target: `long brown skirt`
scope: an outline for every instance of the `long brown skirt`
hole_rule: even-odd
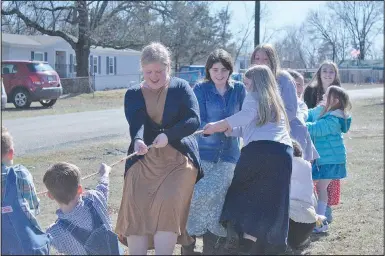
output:
[[[192,196],[197,174],[197,170],[188,158],[168,144],[165,148],[151,148],[147,154],[130,168],[127,172],[124,183],[123,194],[116,227],[116,233],[122,236],[127,237],[133,235],[143,236],[147,235],[149,239],[149,249],[153,248],[153,237],[157,231],[166,231],[178,233],[178,244],[186,245],[190,244],[194,241],[188,234],[186,230],[186,225]]]

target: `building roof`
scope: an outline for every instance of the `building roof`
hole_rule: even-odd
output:
[[[17,45],[36,46],[41,46],[41,44],[33,39],[31,36],[15,34],[12,34],[2,33],[2,44]]]
[[[37,35],[24,35],[14,34],[2,33],[2,44],[11,45],[33,46],[34,47],[44,47],[58,43],[65,42],[65,40],[59,36]],[[91,46],[91,51],[107,53],[114,53],[118,54],[126,53],[130,55],[140,55],[140,51],[133,50],[131,49],[127,49],[119,50],[111,48],[95,47]],[[70,36],[76,43],[77,38],[68,34],[69,38]]]

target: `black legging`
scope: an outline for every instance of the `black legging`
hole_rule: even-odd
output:
[[[312,232],[316,225],[316,223],[300,223],[296,222],[291,219],[289,219],[288,243],[290,247],[294,249],[300,247],[310,236]]]

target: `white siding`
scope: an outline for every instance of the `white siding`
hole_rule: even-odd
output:
[[[139,83],[141,74],[140,71],[140,55],[120,55],[116,56],[115,53],[110,53],[93,51],[91,54],[94,56],[101,56],[101,70],[100,74],[95,74],[95,89],[98,91],[106,89],[122,88],[126,88],[131,85]],[[107,74],[107,56],[111,58],[116,57],[116,74]]]
[[[2,60],[8,60],[10,59],[9,54],[10,51],[9,46],[2,45],[2,49],[1,47],[2,53]]]
[[[101,58],[100,69],[101,67],[100,73],[95,74],[95,84],[96,90],[112,89],[117,88],[126,88],[131,85],[139,83],[141,75],[140,68],[140,52],[133,52],[109,50],[102,49],[102,50],[91,48],[90,54],[94,56],[100,56]],[[70,54],[72,54],[75,58],[75,52],[67,42],[63,40],[53,44],[40,47],[33,46],[33,47],[15,45],[15,46],[2,45],[2,59],[5,60],[9,59],[16,60],[31,60],[31,51],[43,52],[47,52],[47,62],[55,69],[55,61],[56,51],[65,51],[66,55],[67,77],[75,77],[77,73],[69,74]],[[107,69],[106,56],[111,57],[116,57],[116,74],[107,74]],[[74,64],[76,64],[76,60],[74,57]]]

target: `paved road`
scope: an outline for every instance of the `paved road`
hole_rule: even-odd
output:
[[[58,116],[43,116],[28,118],[24,118],[9,120],[3,120],[3,124],[12,132],[14,139],[17,156],[30,155],[41,151],[50,150],[54,150],[91,141],[101,140],[100,141],[116,138],[128,139],[129,135],[128,126],[124,114],[123,108],[118,109],[106,110],[66,114]],[[383,95],[383,88],[375,88],[373,89],[354,90],[348,91],[353,99],[363,98],[380,97]]]
[[[372,98],[377,97],[383,97],[384,95],[384,89],[383,87],[381,88],[362,89],[354,90],[349,90],[348,92],[352,99]]]
[[[103,140],[120,137],[123,139],[129,139],[129,132],[127,122],[125,118],[123,108],[117,109],[84,112],[59,115],[42,116],[9,120],[3,120],[3,124],[11,131],[14,138],[15,147],[17,156],[30,155],[40,151],[51,150],[56,150],[64,147],[68,147],[72,145],[89,141]]]

